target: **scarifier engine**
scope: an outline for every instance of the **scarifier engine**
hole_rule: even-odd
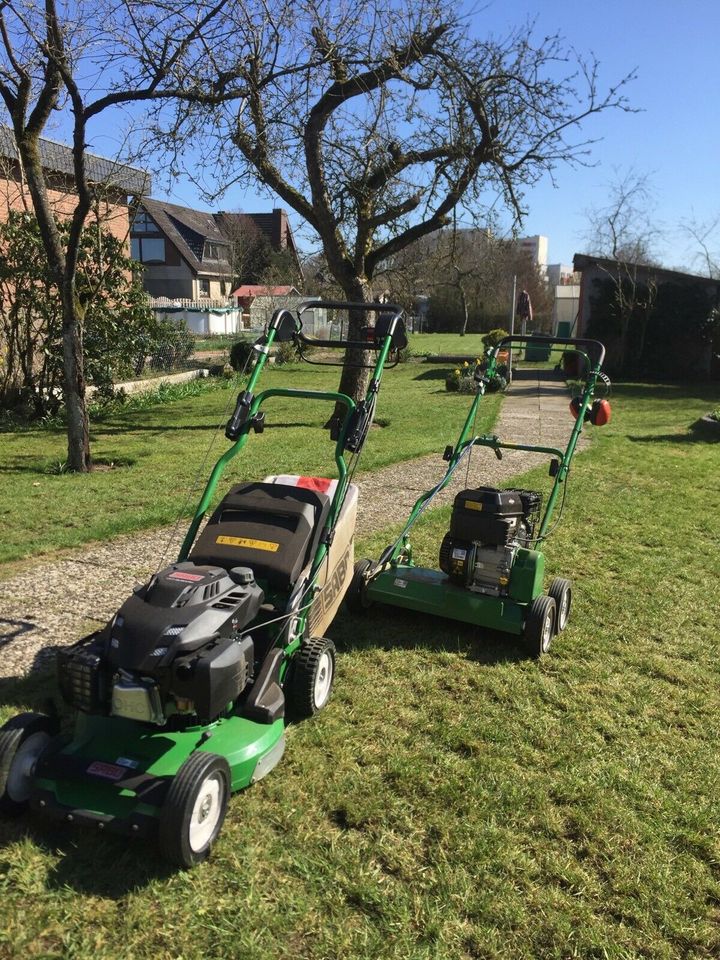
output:
[[[444,537],[440,547],[439,567],[454,582],[474,592],[496,597],[507,596],[510,590],[512,570],[518,550],[530,547],[541,509],[542,497],[538,492],[523,490],[501,490],[490,486],[462,490],[455,498],[449,531]]]

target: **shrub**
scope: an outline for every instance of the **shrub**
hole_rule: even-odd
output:
[[[501,328],[496,328],[491,330],[481,338],[486,349],[490,349],[494,347],[510,334],[507,331]]]
[[[278,347],[275,353],[275,365],[284,365],[290,363],[295,362],[299,359],[296,345],[292,342],[282,342]]]
[[[248,360],[253,354],[253,341],[246,339],[235,341],[230,350],[229,359],[230,364],[235,371],[243,370]]]

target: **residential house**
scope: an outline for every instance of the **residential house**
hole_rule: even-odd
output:
[[[274,250],[289,252],[299,267],[297,252],[286,212],[277,208],[270,213],[249,214],[213,213],[200,211],[159,200],[145,199],[139,206],[133,221],[131,237],[133,256],[144,265],[144,287],[152,297],[178,300],[226,302],[229,296],[232,276],[232,245],[245,226],[265,236]]]
[[[274,251],[288,254],[298,274],[301,274],[301,265],[291,226],[286,211],[280,208],[274,208],[271,212],[249,213],[229,213],[222,211],[214,215],[215,219],[223,233],[231,240],[243,232],[247,227],[263,236]]]
[[[129,232],[128,198],[141,196],[151,191],[151,179],[147,171],[92,154],[86,154],[87,173],[95,198],[93,215],[97,215],[107,229],[120,239],[126,240]],[[40,151],[49,191],[50,202],[60,216],[71,216],[77,201],[74,179],[73,157],[71,148],[63,144],[44,138],[40,140]],[[0,124],[0,220],[6,220],[10,210],[32,209],[29,193],[21,167],[13,132],[9,127]]]
[[[144,265],[143,284],[150,296],[193,301],[205,300],[226,301],[230,292],[231,272],[230,260],[231,250],[230,243],[219,227],[212,214],[162,201],[145,198],[138,206],[133,220],[131,234],[132,257]]]

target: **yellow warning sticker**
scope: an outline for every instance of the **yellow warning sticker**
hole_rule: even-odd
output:
[[[465,500],[465,508],[468,509],[478,511],[482,511],[483,507],[483,504],[476,501],[469,501]]]
[[[217,544],[239,547],[243,547],[271,552],[277,552],[280,543],[248,538],[227,536],[219,536],[215,539]]]

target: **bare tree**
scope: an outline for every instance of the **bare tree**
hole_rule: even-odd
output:
[[[613,285],[613,297],[619,321],[620,331],[618,350],[621,364],[626,367],[630,362],[628,355],[630,328],[634,321],[638,326],[637,355],[642,356],[649,318],[657,295],[657,284],[645,268],[658,264],[653,249],[663,233],[652,220],[653,194],[649,175],[631,170],[623,174],[618,173],[609,188],[609,197],[606,205],[588,211],[587,253],[606,258],[611,262],[603,268]]]
[[[695,261],[700,263],[707,276],[711,278],[720,278],[720,213],[702,221],[693,216],[681,224],[683,232],[689,237],[696,249]]]
[[[206,133],[234,143],[238,152],[216,150],[215,179],[220,186],[252,177],[264,184],[307,221],[319,237],[328,267],[348,300],[372,301],[377,268],[410,244],[448,224],[458,204],[479,214],[500,195],[518,217],[523,211],[523,189],[562,162],[584,162],[590,142],[576,137],[580,123],[595,114],[616,107],[627,110],[623,80],[601,91],[595,62],[575,56],[556,35],[533,40],[532,26],[524,25],[501,40],[470,37],[468,22],[454,6],[430,0],[373,0],[357,3],[304,0],[293,5],[267,0],[262,5],[236,0],[234,41],[243,54],[242,74],[248,97],[230,109],[214,109],[210,125],[204,111],[179,111],[172,122],[164,118],[174,137]],[[364,356],[349,350],[339,388],[358,397],[364,378],[353,365]],[[361,317],[351,317],[351,333],[358,336]]]
[[[196,102],[219,103],[241,95],[233,76],[224,71],[220,86],[211,51],[226,35],[227,25],[221,17],[227,0],[201,1],[186,9],[170,2],[85,0],[61,6],[54,0],[45,0],[40,6],[31,0],[7,0],[0,5],[0,96],[10,121],[24,180],[40,229],[49,264],[62,299],[63,325],[64,394],[68,421],[68,464],[71,470],[86,471],[91,468],[83,354],[83,321],[87,305],[75,283],[82,230],[97,198],[98,186],[91,175],[86,150],[92,120],[102,113],[139,102],[192,97]],[[41,138],[55,111],[66,110],[72,119],[72,155],[74,194],[60,215],[51,200],[52,184],[42,159]],[[71,219],[67,243],[61,240],[58,215]]]

